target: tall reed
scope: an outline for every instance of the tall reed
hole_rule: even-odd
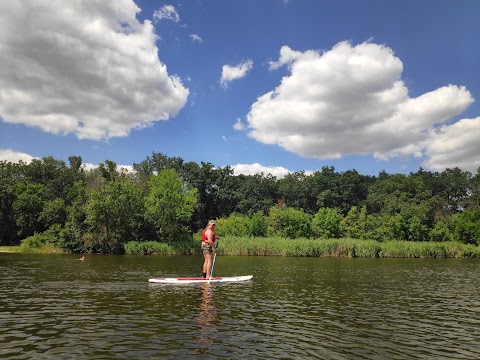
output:
[[[318,257],[326,256],[339,257],[385,258],[480,258],[480,247],[454,242],[418,242],[396,241],[380,242],[373,240],[360,240],[347,238],[337,239],[290,239],[273,237],[263,238],[226,236],[222,238],[221,252],[225,255],[281,256]]]

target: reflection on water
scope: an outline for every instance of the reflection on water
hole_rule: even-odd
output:
[[[422,259],[351,259],[247,257],[218,257],[216,267],[219,276],[254,275],[253,280],[242,283],[223,283],[180,285],[148,284],[147,279],[156,276],[196,276],[203,260],[199,257],[88,256],[84,261],[78,261],[78,256],[51,255],[0,254],[0,359],[107,359],[196,358],[219,359],[256,358],[383,359],[480,359],[480,261],[475,259],[426,260]]]
[[[199,300],[199,313],[196,318],[196,322],[199,328],[199,340],[206,345],[211,345],[217,331],[216,312],[213,299],[213,293],[214,287],[210,284],[204,283],[200,284],[201,288],[201,296]]]

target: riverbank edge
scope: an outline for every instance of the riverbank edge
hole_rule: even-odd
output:
[[[234,256],[276,256],[299,257],[339,257],[362,258],[480,258],[480,247],[473,245],[454,242],[418,242],[396,241],[380,242],[372,240],[362,240],[346,238],[340,239],[297,239],[273,238],[254,238],[229,236],[222,239],[218,250],[221,255]],[[189,255],[200,254],[200,241],[178,246],[153,242],[138,242],[132,241],[125,244],[126,255]],[[24,250],[21,246],[0,246],[0,252],[66,253],[60,249],[51,247]]]
[[[19,246],[0,246],[0,253],[17,253],[21,252],[21,247]]]

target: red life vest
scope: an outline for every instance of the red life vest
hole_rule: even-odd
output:
[[[201,236],[202,242],[207,242],[206,231],[209,228],[205,228],[202,232]],[[213,241],[215,241],[216,237],[215,233],[213,229],[211,229],[212,231],[213,237]]]

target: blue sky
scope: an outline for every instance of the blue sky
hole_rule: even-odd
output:
[[[313,171],[332,165],[338,172],[353,169],[365,174],[416,172],[420,167],[434,172],[457,166],[474,174],[480,165],[480,79],[479,21],[480,1],[470,0],[362,0],[194,0],[174,1],[152,0],[24,0],[0,3],[0,160],[15,161],[49,156],[66,161],[70,155],[79,155],[89,168],[108,159],[127,167],[144,160],[154,152],[195,162],[211,162],[215,167],[232,166],[236,173],[252,174],[261,171],[281,177],[290,171]]]

